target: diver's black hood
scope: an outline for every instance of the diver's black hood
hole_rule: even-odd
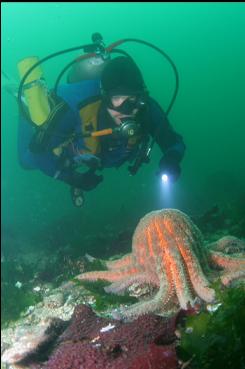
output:
[[[106,95],[112,96],[121,95],[135,95],[142,94],[146,89],[144,81],[141,73],[139,69],[135,63],[132,59],[128,57],[120,56],[109,61],[103,70],[101,77],[101,84],[103,91]]]

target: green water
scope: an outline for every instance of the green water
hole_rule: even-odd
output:
[[[182,163],[182,175],[177,184],[167,191],[162,189],[155,175],[160,155],[159,149],[155,146],[150,165],[144,165],[135,177],[129,177],[126,166],[118,170],[112,169],[104,171],[104,183],[87,195],[84,209],[75,209],[71,203],[69,187],[37,171],[25,171],[18,165],[17,150],[17,139],[18,113],[16,101],[3,90],[2,97],[2,226],[7,238],[18,240],[16,246],[27,242],[31,234],[44,229],[53,222],[59,222],[61,218],[74,219],[74,224],[82,234],[99,232],[110,225],[121,230],[129,224],[135,225],[146,212],[164,207],[176,207],[190,214],[201,213],[214,204],[242,199],[245,183],[244,161],[245,157],[245,101],[244,97],[245,75],[245,3],[83,3],[1,3],[2,69],[18,80],[16,62],[27,56],[38,55],[41,59],[51,53],[90,42],[92,33],[100,31],[106,44],[125,38],[138,38],[152,43],[165,51],[174,61],[180,74],[180,90],[175,104],[169,116],[170,122],[183,137],[187,147],[186,154]],[[140,67],[152,96],[156,98],[164,109],[168,106],[174,87],[174,77],[170,66],[159,54],[141,45],[129,43],[122,48],[131,54]],[[49,87],[51,88],[61,68],[80,53],[72,53],[49,61],[43,67]],[[71,222],[62,231],[73,237],[73,227]]]

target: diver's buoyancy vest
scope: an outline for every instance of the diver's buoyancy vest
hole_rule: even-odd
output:
[[[98,127],[98,114],[102,101],[101,99],[96,98],[96,100],[89,103],[85,105],[83,104],[79,111],[79,115],[81,119],[82,130],[82,134],[86,134],[90,132],[96,131]],[[99,137],[83,137],[85,149],[80,150],[82,153],[99,154],[101,150],[101,146],[100,144]]]
[[[88,137],[83,137],[83,148],[79,150],[80,154],[87,154],[98,155],[102,152],[102,147],[101,138],[98,136],[88,136],[88,134],[94,132],[98,130],[98,122],[99,112],[102,102],[101,96],[93,96],[83,101],[78,105],[78,109],[81,122],[81,130],[82,134]],[[61,156],[65,148],[71,144],[76,136],[74,133],[58,146],[53,149],[53,153],[57,156]],[[129,154],[142,140],[142,135],[138,134],[128,138],[126,150]],[[110,150],[110,147],[107,148]]]
[[[81,119],[81,124],[82,134],[86,134],[98,130],[98,124],[99,110],[101,106],[102,100],[100,96],[96,96],[88,99],[80,104],[79,109],[79,115]],[[101,146],[100,137],[84,137],[84,149],[80,150],[81,153],[88,153],[92,154],[97,155],[101,152]],[[128,150],[132,150],[141,140],[141,135],[136,135],[138,136],[133,136],[128,138],[127,147]]]

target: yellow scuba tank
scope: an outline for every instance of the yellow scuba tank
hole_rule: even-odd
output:
[[[23,87],[24,95],[28,108],[31,120],[38,126],[41,126],[47,119],[50,113],[50,109],[47,91],[43,82],[43,72],[39,64],[30,74],[26,79]],[[39,61],[38,57],[28,57],[18,62],[18,70],[21,79],[31,67]]]

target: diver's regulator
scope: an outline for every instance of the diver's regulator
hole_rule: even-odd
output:
[[[167,116],[172,107],[177,95],[179,82],[178,73],[175,65],[168,55],[163,51],[157,47],[145,41],[136,39],[123,39],[113,43],[107,47],[104,45],[102,36],[98,33],[92,34],[92,44],[84,45],[60,51],[52,54],[40,60],[36,57],[29,57],[19,62],[18,67],[21,80],[18,92],[18,101],[20,109],[25,117],[36,129],[33,142],[33,150],[39,151],[43,151],[47,145],[49,138],[53,133],[55,125],[59,122],[59,118],[67,107],[65,102],[57,96],[57,91],[58,85],[65,72],[72,67],[79,67],[80,62],[87,62],[89,78],[99,78],[102,68],[103,63],[110,59],[111,53],[119,53],[131,57],[125,51],[115,48],[125,42],[135,42],[143,44],[153,49],[158,52],[169,61],[174,71],[176,84],[174,92],[166,113]],[[46,86],[41,67],[42,63],[56,56],[81,49],[85,54],[73,60],[65,66],[58,76],[55,85],[53,93],[49,92]],[[140,123],[132,119],[125,119],[120,126],[113,129],[107,129],[85,133],[82,137],[97,137],[110,134],[124,138],[128,138],[139,135],[141,128]],[[142,163],[149,163],[151,153],[157,133],[157,130],[151,141],[149,135],[144,136],[138,151],[134,164],[128,168],[131,175],[136,174]],[[130,102],[127,101],[122,104],[123,114],[130,108]],[[144,99],[137,100],[137,105],[144,105]],[[87,70],[83,70],[81,80],[86,76]],[[91,67],[90,59],[98,61]],[[23,105],[23,94],[27,104]],[[72,79],[72,74],[67,78],[70,78],[69,84]],[[29,107],[27,112],[26,105]]]
[[[140,124],[138,123],[134,120],[127,120],[123,122],[122,123],[122,124],[116,128],[114,130],[114,134],[124,138],[129,138],[140,134],[141,128]]]

